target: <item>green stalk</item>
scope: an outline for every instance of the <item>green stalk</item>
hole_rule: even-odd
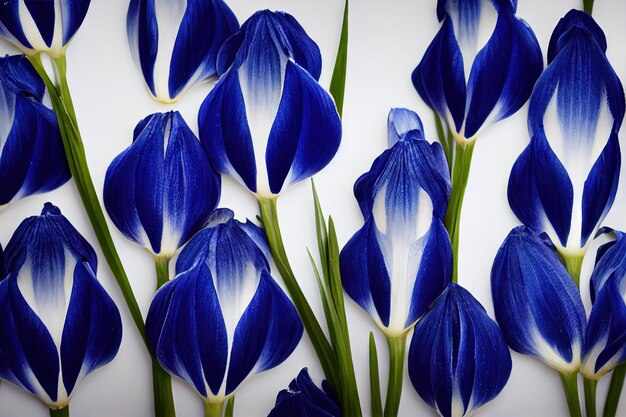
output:
[[[383,413],[381,397],[380,379],[379,374],[378,355],[374,336],[373,332],[370,332],[369,345],[369,357],[370,379],[371,403],[371,409],[372,417],[383,417]]]
[[[216,402],[210,401],[205,400],[204,405],[204,417],[222,417],[224,405],[224,400]]]
[[[30,61],[43,80],[49,92],[54,110],[57,116],[66,155],[71,173],[86,211],[106,260],[120,288],[133,320],[146,346],[143,318],[127,276],[115,247],[87,165],[85,152],[71,98],[67,81],[65,56],[52,60],[55,66],[56,86],[46,72],[41,60],[41,55],[27,56]]]
[[[580,406],[580,400],[579,400],[577,372],[572,372],[570,373],[560,373],[560,375],[569,410],[570,417],[582,417],[582,414]]]
[[[69,405],[63,408],[59,409],[50,409],[49,411],[50,417],[68,417],[70,416],[69,409]]]
[[[266,198],[258,197],[262,221],[269,243],[274,261],[303,323],[305,329],[310,338],[321,365],[326,378],[333,387],[338,388],[337,362],[333,353],[332,348],[299,285],[288,260],[279,226],[276,202],[276,198]]]
[[[448,166],[449,172],[452,176],[454,149],[453,147],[454,141],[448,128],[447,135],[442,120],[436,112],[433,112],[437,134],[438,135],[439,143],[442,145]]]
[[[584,252],[571,254],[559,252],[563,263],[567,270],[570,275],[574,281],[577,287],[579,287],[580,281],[580,277],[582,265],[584,258]]]
[[[624,379],[626,375],[626,362],[616,367],[613,372],[604,406],[603,417],[615,417],[624,383]]]
[[[456,143],[455,153],[453,162],[452,181],[452,188],[448,206],[444,221],[444,224],[450,236],[453,252],[453,269],[452,282],[458,282],[458,256],[459,238],[461,214],[464,196],[468,181],[474,147],[474,142],[469,142],[463,145]]]
[[[384,417],[396,417],[398,414],[402,390],[404,370],[404,361],[406,349],[406,341],[407,333],[403,333],[402,335],[393,337],[387,336],[387,341],[389,349],[389,357],[390,361],[386,400],[385,399]]]
[[[171,377],[160,365],[153,356],[152,363],[153,389],[154,399],[155,417],[175,417],[176,415],[172,387]],[[169,280],[169,266],[170,258],[159,256],[155,256],[156,279],[157,283],[157,290]]]
[[[586,12],[590,15],[591,15],[593,10],[594,0],[583,0],[584,10]]]
[[[596,417],[596,408],[597,410],[596,401],[596,397],[597,381],[585,378],[584,381],[585,406],[586,413],[586,417]]]
[[[233,394],[228,400],[226,404],[225,417],[233,417],[234,411],[234,406],[235,398]]]

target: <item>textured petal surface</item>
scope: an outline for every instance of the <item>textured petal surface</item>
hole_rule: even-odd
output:
[[[424,129],[421,120],[417,114],[411,110],[404,108],[394,108],[389,113],[387,122],[388,136],[388,147],[390,148],[397,142],[401,140],[404,135],[411,131],[417,131],[422,138],[424,137]]]
[[[474,414],[476,410],[497,396],[504,387],[509,377],[512,365],[510,353],[498,326],[487,314],[478,301],[468,292],[456,284],[451,284],[436,302],[434,306],[416,325],[409,351],[408,368],[410,377],[414,387],[420,396],[443,417],[454,417]]]
[[[519,227],[512,230],[498,252],[492,269],[491,278],[492,293],[496,316],[509,346],[517,352],[534,356],[561,372],[572,372],[578,370],[580,364],[584,330],[586,326],[586,316],[580,295],[572,279],[551,248],[545,245],[538,236],[525,227]]]
[[[104,196],[105,207],[114,223],[127,238],[149,249],[154,253],[171,256],[196,232],[205,224],[219,199],[221,182],[220,178],[210,165],[199,142],[177,111],[164,114],[153,114],[140,123],[135,131],[136,137],[132,145],[114,159],[109,168],[105,179]]]
[[[63,26],[63,43],[64,45],[68,43],[82,24],[90,6],[91,0],[61,0],[61,11]]]
[[[296,378],[289,384],[289,388],[280,391],[277,397],[275,406],[267,417],[290,417],[294,416],[307,417],[341,417],[341,411],[338,405],[321,389],[316,386],[310,377],[306,368],[303,368]]]

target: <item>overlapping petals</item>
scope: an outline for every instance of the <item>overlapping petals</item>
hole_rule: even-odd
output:
[[[359,178],[353,188],[366,224],[351,238],[340,253],[342,284],[348,295],[367,312],[388,335],[398,335],[413,325],[450,281],[451,263],[451,245],[442,221],[445,212],[450,191],[450,182],[444,155],[439,143],[430,144],[423,139],[419,118],[414,113],[409,124],[398,122],[402,110],[395,109],[390,117],[390,143],[394,141],[398,132],[405,132],[395,144],[375,160],[370,171]]]
[[[208,79],[216,75],[216,61],[219,48],[226,39],[239,29],[236,17],[223,0],[131,0],[127,17],[127,31],[132,54],[143,74],[147,86],[152,96],[162,102],[175,102],[193,83]]]
[[[325,386],[325,380],[323,384],[324,391],[316,386],[309,375],[308,371],[305,367],[290,384],[288,389],[280,391],[277,397],[275,406],[267,417],[341,417],[341,411],[339,406],[333,398],[332,394],[327,393],[332,388]]]
[[[91,0],[5,0],[0,3],[0,36],[6,39],[27,54],[33,54],[39,52],[48,52],[51,56],[58,57],[64,53],[64,49],[81,25],[90,6]]]
[[[176,266],[178,275],[158,291],[151,305],[146,324],[147,338],[159,363],[169,372],[185,380],[203,397],[210,401],[222,401],[233,393],[247,376],[278,366],[292,353],[302,336],[303,328],[294,306],[270,275],[267,261],[262,250],[255,242],[261,234],[251,224],[243,225],[234,219],[231,210],[217,210],[207,228],[197,233],[181,253]]]
[[[426,51],[422,60],[412,74],[413,84],[423,100],[444,119],[458,142],[463,143],[467,140],[472,140],[488,125],[511,116],[524,104],[530,95],[534,84],[543,69],[543,62],[539,45],[530,27],[515,15],[517,1],[497,0],[471,0],[467,1],[451,0],[439,0],[437,7],[438,18],[443,23],[440,30]]]
[[[591,278],[591,289],[593,304],[586,332],[583,354],[582,372],[587,378],[598,379],[614,368],[620,363],[626,360],[626,237],[623,232],[606,230],[614,235],[615,240],[602,246],[598,253],[598,259]]]
[[[568,373],[577,371],[581,364],[581,354],[583,347],[583,337],[586,325],[586,316],[578,288],[558,258],[554,250],[529,229],[522,226],[512,230],[499,250],[493,265],[491,276],[492,297],[494,302],[496,318],[510,347],[520,353],[537,357],[551,367],[561,372]]]
[[[450,284],[430,311],[417,323],[409,351],[408,368],[412,383],[419,395],[443,417],[454,417],[471,416],[479,408],[497,396],[505,386],[510,374],[512,365],[510,353],[499,328],[476,299],[466,290],[456,284]]]
[[[617,189],[621,164],[620,149],[617,135],[624,115],[624,93],[621,83],[606,57],[606,40],[601,29],[588,13],[572,10],[559,23],[552,36],[548,53],[549,65],[538,81],[530,101],[529,116],[530,143],[515,163],[509,180],[508,197],[512,209],[523,223],[537,232],[546,232],[561,251],[576,253],[584,250],[590,238],[598,229],[613,203]]]
[[[130,240],[147,248],[155,254],[170,257],[199,230],[205,225],[219,199],[221,183],[219,175],[211,166],[198,140],[178,112],[152,114],[139,123],[135,131],[132,145],[115,158],[107,170],[104,187],[104,204],[111,218],[120,231]]]
[[[213,165],[218,171],[232,176],[254,193],[262,197],[270,197],[278,194],[292,184],[312,176],[328,164],[338,149],[341,136],[341,123],[332,98],[317,82],[321,71],[321,57],[319,49],[293,17],[285,13],[265,11],[255,12],[221,48],[218,57],[218,69],[221,79],[202,104],[199,115],[200,139]]]
[[[10,203],[27,196],[52,190],[64,184],[71,176],[65,155],[58,125],[53,111],[42,104],[45,88],[44,84],[26,58],[22,56],[8,56],[0,59],[0,209]]]
[[[47,203],[40,216],[28,218],[18,228],[7,246],[5,254],[8,277],[0,283],[0,376],[37,396],[50,408],[62,408],[66,406],[75,387],[88,373],[112,360],[119,348],[122,332],[120,313],[114,303],[96,279],[97,259],[93,249],[60,212],[57,208]]]

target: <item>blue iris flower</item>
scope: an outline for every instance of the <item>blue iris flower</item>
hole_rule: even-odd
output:
[[[520,226],[511,231],[496,255],[491,274],[491,286],[496,318],[510,347],[520,353],[533,356],[560,372],[565,373],[577,372],[580,367],[584,333],[586,325],[586,315],[578,288],[559,259],[553,246],[546,244],[545,240],[526,227]]]
[[[626,235],[622,232],[615,230],[605,229],[601,231],[614,235],[614,240],[599,248],[596,264],[591,277],[591,292],[593,304],[586,332],[583,353],[583,360],[581,372],[589,379],[599,379],[618,365],[626,360]]]
[[[303,328],[295,307],[271,276],[268,262],[266,258],[267,241],[262,230],[248,222],[244,224],[234,219],[232,211],[220,208],[213,215],[207,227],[196,234],[180,253],[176,266],[177,276],[159,289],[151,305],[146,322],[147,339],[158,361],[168,372],[185,380],[209,403],[222,402],[234,393],[236,389],[249,375],[273,368],[283,362],[296,347],[303,333]]]
[[[517,2],[509,0],[439,0],[437,4],[437,14],[442,26],[412,75],[413,84],[421,97],[447,124],[456,140],[461,144],[475,139],[484,128],[515,113],[529,98],[534,84],[543,69],[543,63],[540,46],[530,27],[522,20],[515,16]]]
[[[211,213],[219,201],[221,182],[220,176],[211,166],[198,140],[179,113],[170,112],[153,114],[142,120],[135,129],[133,144],[115,158],[107,170],[104,187],[104,204],[113,222],[128,239],[148,249],[155,254],[169,258],[199,230],[206,224]]]
[[[389,142],[391,147],[375,160],[369,172],[361,176],[354,185],[354,192],[360,206],[365,223],[340,252],[340,262],[343,287],[351,298],[364,309],[388,336],[400,335],[412,326],[450,282],[452,255],[450,240],[442,222],[445,213],[450,192],[450,180],[443,150],[438,143],[430,144],[424,139],[422,125],[417,115],[405,109],[393,109],[389,117]]]
[[[90,6],[91,0],[2,0],[0,4],[0,37],[3,37],[26,54],[33,54],[39,52],[46,52],[55,58],[64,54],[65,48],[81,25]]]
[[[256,13],[243,24],[240,30],[223,44],[218,55],[217,70],[221,77],[200,108],[199,119],[200,139],[212,163],[218,171],[232,176],[261,198],[275,196],[292,184],[310,177],[326,166],[337,152],[341,137],[341,124],[333,99],[318,83],[321,71],[321,55],[319,49],[296,20],[287,13],[264,10]]]
[[[57,120],[53,111],[42,104],[45,90],[44,84],[28,60],[23,56],[8,56],[0,59],[0,209],[12,202],[27,196],[52,190],[59,187],[69,180],[71,176],[65,155]]]
[[[47,202],[40,216],[30,217],[22,222],[6,247],[5,258],[8,275],[0,284],[0,376],[36,396],[52,409],[67,407],[71,395],[77,384],[95,369],[111,361],[117,353],[122,338],[122,326],[119,311],[96,278],[97,260],[94,250],[56,207]]]
[[[613,203],[617,189],[621,162],[618,134],[625,111],[624,92],[621,83],[606,57],[606,39],[601,29],[589,14],[572,9],[559,23],[553,32],[548,53],[549,66],[537,82],[530,101],[528,125],[531,136],[530,143],[514,164],[508,185],[508,200],[515,214],[525,225],[537,232],[545,232],[564,256],[584,254],[589,238],[595,234]]]
[[[223,0],[131,0],[127,17],[127,31],[133,57],[141,70],[150,93],[157,100],[168,103],[174,102],[194,83],[206,80],[216,75],[216,60],[218,51],[223,42],[239,28],[238,20]]]
[[[430,311],[417,323],[409,350],[408,369],[412,383],[419,395],[443,417],[454,417],[471,416],[479,408],[496,397],[507,383],[512,367],[511,356],[502,334],[496,323],[489,317],[480,303],[465,289],[453,282],[438,299]]]

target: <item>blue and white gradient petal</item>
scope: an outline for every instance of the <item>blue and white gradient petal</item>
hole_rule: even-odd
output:
[[[256,13],[243,24],[240,30],[223,45],[218,56],[218,72],[223,74],[200,108],[199,119],[200,139],[213,165],[219,172],[230,175],[261,198],[276,196],[292,184],[303,180],[320,171],[331,161],[338,149],[341,137],[341,123],[332,97],[318,84],[321,68],[321,57],[319,49],[293,17],[285,13],[265,10]]]
[[[280,391],[277,397],[275,406],[268,415],[268,417],[342,417],[341,410],[328,386],[324,380],[322,384],[323,389],[318,388],[311,378],[306,368],[303,368],[296,378],[289,384],[289,388]]]
[[[456,417],[471,416],[482,406],[496,397],[506,385],[512,368],[511,355],[498,326],[487,314],[484,308],[467,290],[453,283],[442,294],[428,313],[417,323],[409,350],[408,363],[408,371],[413,385],[420,397],[443,417]]]
[[[439,0],[437,7],[438,19],[443,22],[440,30],[426,51],[420,63],[412,74],[413,84],[421,97],[448,125],[457,141],[462,144],[475,139],[484,128],[515,113],[528,100],[534,84],[543,69],[543,61],[539,44],[530,27],[522,20],[515,16],[516,2],[504,0]]]
[[[10,203],[31,195],[50,191],[59,187],[71,178],[56,117],[53,111],[42,104],[45,88],[44,84],[30,63],[23,55],[0,58],[0,210]]]
[[[552,247],[546,245],[542,239],[523,225],[511,231],[496,255],[491,274],[491,286],[496,318],[510,347],[520,353],[533,356],[560,372],[569,373],[577,371],[580,367],[584,333],[586,325],[586,315],[578,289]]]
[[[67,406],[75,386],[93,370],[111,361],[119,349],[122,333],[121,317],[117,308],[96,278],[97,260],[93,249],[60,212],[58,208],[46,203],[41,216],[28,218],[20,225],[7,246],[5,254],[8,277],[0,282],[0,361],[0,377],[11,382],[36,396],[53,410]]]
[[[0,3],[0,35],[27,55],[31,55],[40,52],[45,52],[56,58],[64,54],[65,48],[81,25],[90,6],[91,0],[5,0]]]
[[[375,160],[369,172],[361,176],[353,188],[365,221],[362,228],[355,234],[341,251],[340,260],[343,287],[351,298],[364,309],[387,335],[394,336],[401,334],[411,327],[449,283],[452,257],[450,240],[442,222],[450,191],[450,181],[444,154],[438,143],[430,144],[424,140],[420,129],[404,129],[397,121],[400,110],[394,109],[389,119],[390,143],[399,131],[408,130],[394,145]],[[414,112],[414,121],[420,122]],[[409,126],[421,126],[421,122]]]
[[[219,49],[223,42],[239,29],[238,21],[233,13],[223,0],[131,0],[127,17],[127,32],[132,55],[142,72],[147,86],[152,96],[161,102],[170,103],[177,101],[182,94],[195,83],[216,76],[216,62]]]
[[[259,235],[234,219],[231,210],[220,209],[206,228],[196,234],[180,254],[176,266],[177,276],[158,291],[151,305],[146,322],[146,332],[149,343],[158,361],[168,372],[185,380],[208,402],[219,402],[232,395],[238,386],[249,376],[272,368],[283,362],[296,347],[303,333],[303,327],[294,306],[270,275],[268,261],[249,233]]]
[[[530,143],[514,164],[509,182],[508,195],[510,206],[522,223],[538,232],[546,232],[562,254],[583,254],[590,239],[597,231],[612,205],[617,191],[621,161],[618,133],[624,114],[624,93],[622,85],[606,57],[606,40],[601,29],[588,13],[572,10],[559,23],[552,36],[549,52],[549,65],[537,83],[530,100],[529,117]]]
[[[599,250],[597,262],[591,277],[591,289],[593,304],[587,327],[583,352],[582,372],[587,378],[598,379],[626,360],[626,237],[623,232],[607,229],[605,231],[612,234],[615,240],[606,244]]]
[[[199,230],[206,224],[220,197],[221,178],[211,166],[198,140],[179,113],[169,112],[150,115],[138,124],[132,145],[115,158],[107,170],[104,187],[104,203],[110,217],[119,230],[130,240],[148,249],[156,255],[170,258]]]

